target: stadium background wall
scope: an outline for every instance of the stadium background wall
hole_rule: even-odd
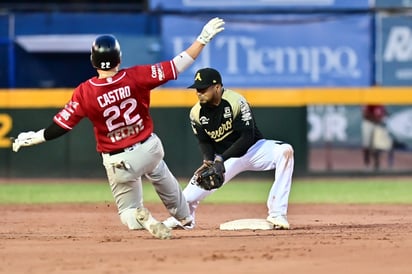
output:
[[[37,177],[88,177],[93,178],[105,176],[100,157],[95,148],[95,142],[90,122],[85,119],[67,135],[39,146],[25,148],[19,153],[12,152],[10,138],[22,131],[35,130],[48,126],[53,116],[70,98],[72,89],[16,89],[12,91],[6,89],[0,91],[0,178]],[[266,137],[287,141],[295,147],[295,176],[305,176],[308,172],[307,105],[343,104],[354,105],[383,102],[402,105],[412,103],[409,87],[372,87],[370,88],[335,88],[291,89],[236,89],[246,97],[254,109],[259,127]],[[160,89],[152,92],[151,111],[155,124],[155,131],[162,139],[166,154],[165,159],[177,177],[188,177],[201,161],[199,150],[190,128],[188,117],[189,108],[196,102],[196,96],[185,89]],[[252,175],[266,176],[266,173]]]
[[[91,123],[85,119],[68,134],[58,139],[34,147],[24,148],[18,153],[11,152],[10,143],[0,149],[0,178],[52,177],[75,178],[83,177],[90,178],[105,177],[100,156],[95,149],[95,142]],[[201,162],[201,156],[189,124],[188,114],[189,110],[187,107],[154,107],[151,112],[155,125],[155,131],[162,139],[166,154],[165,159],[173,173],[179,177],[189,177]],[[296,174],[304,174],[307,166],[307,152],[305,107],[281,107],[277,108],[261,107],[255,109],[255,114],[262,131],[266,137],[289,141],[296,149]],[[42,108],[40,109],[0,109],[0,113],[10,116],[12,123],[8,136],[13,136],[19,132],[32,129],[36,130],[46,126],[50,123],[53,116],[59,109],[55,108]],[[287,122],[282,119],[288,117]]]
[[[100,155],[95,151],[95,142],[90,122],[86,120],[82,121],[71,133],[49,143],[23,149],[21,153],[13,153],[10,147],[12,142],[8,139],[22,131],[35,130],[48,126],[53,116],[69,99],[72,89],[16,89],[14,90],[0,90],[0,177],[101,177],[105,176],[101,163]],[[292,144],[295,149],[295,176],[307,175],[308,170],[308,151],[306,105],[311,104],[333,104],[338,102],[346,104],[364,104],[370,102],[389,102],[393,104],[412,104],[409,88],[364,88],[284,89],[238,89],[249,101],[255,110],[256,118],[260,128],[267,138],[283,140]],[[167,162],[175,174],[180,177],[188,177],[199,164],[201,160],[199,151],[189,125],[188,114],[191,105],[195,103],[197,97],[187,90],[171,89],[160,89],[152,92],[151,113],[155,123],[155,131],[162,139],[165,149]]]

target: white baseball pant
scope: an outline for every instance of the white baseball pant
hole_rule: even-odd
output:
[[[124,152],[113,155],[106,153],[102,154],[103,160],[111,190],[117,206],[121,221],[131,229],[139,229],[140,225],[135,221],[134,214],[134,209],[143,207],[143,198],[142,181],[141,177],[144,175],[150,180],[163,203],[171,215],[178,219],[183,219],[189,216],[189,211],[188,206],[178,182],[168,168],[163,159],[164,155],[164,151],[161,141],[154,132],[148,140],[141,144],[137,144],[128,149]]]
[[[225,175],[225,184],[238,174],[245,171],[262,171],[275,170],[275,178],[267,198],[268,216],[287,215],[288,202],[291,186],[294,164],[293,149],[291,145],[280,141],[261,139],[254,144],[242,157],[236,158],[230,158],[225,161],[224,164],[226,170]],[[189,205],[190,213],[195,221],[195,211],[200,202],[218,189],[215,189],[210,191],[204,190],[193,183],[196,178],[192,177],[189,184],[184,188],[183,193]]]

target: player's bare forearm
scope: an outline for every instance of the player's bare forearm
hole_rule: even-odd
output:
[[[185,50],[188,54],[188,55],[194,59],[196,59],[198,57],[205,46],[205,45],[197,41],[194,42],[194,43]]]

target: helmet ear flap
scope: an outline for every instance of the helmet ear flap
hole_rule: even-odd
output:
[[[120,45],[117,39],[112,35],[101,35],[96,38],[91,48],[91,52],[90,59],[92,64],[94,68],[102,70],[109,70],[114,68],[120,63],[121,59],[121,54]]]

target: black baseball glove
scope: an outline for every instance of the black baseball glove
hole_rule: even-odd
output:
[[[224,182],[224,176],[225,170],[224,165],[222,161],[213,161],[215,162],[205,164],[200,168],[197,171],[195,175],[196,177],[196,184],[200,187],[206,190],[209,190],[216,189],[222,186]]]

